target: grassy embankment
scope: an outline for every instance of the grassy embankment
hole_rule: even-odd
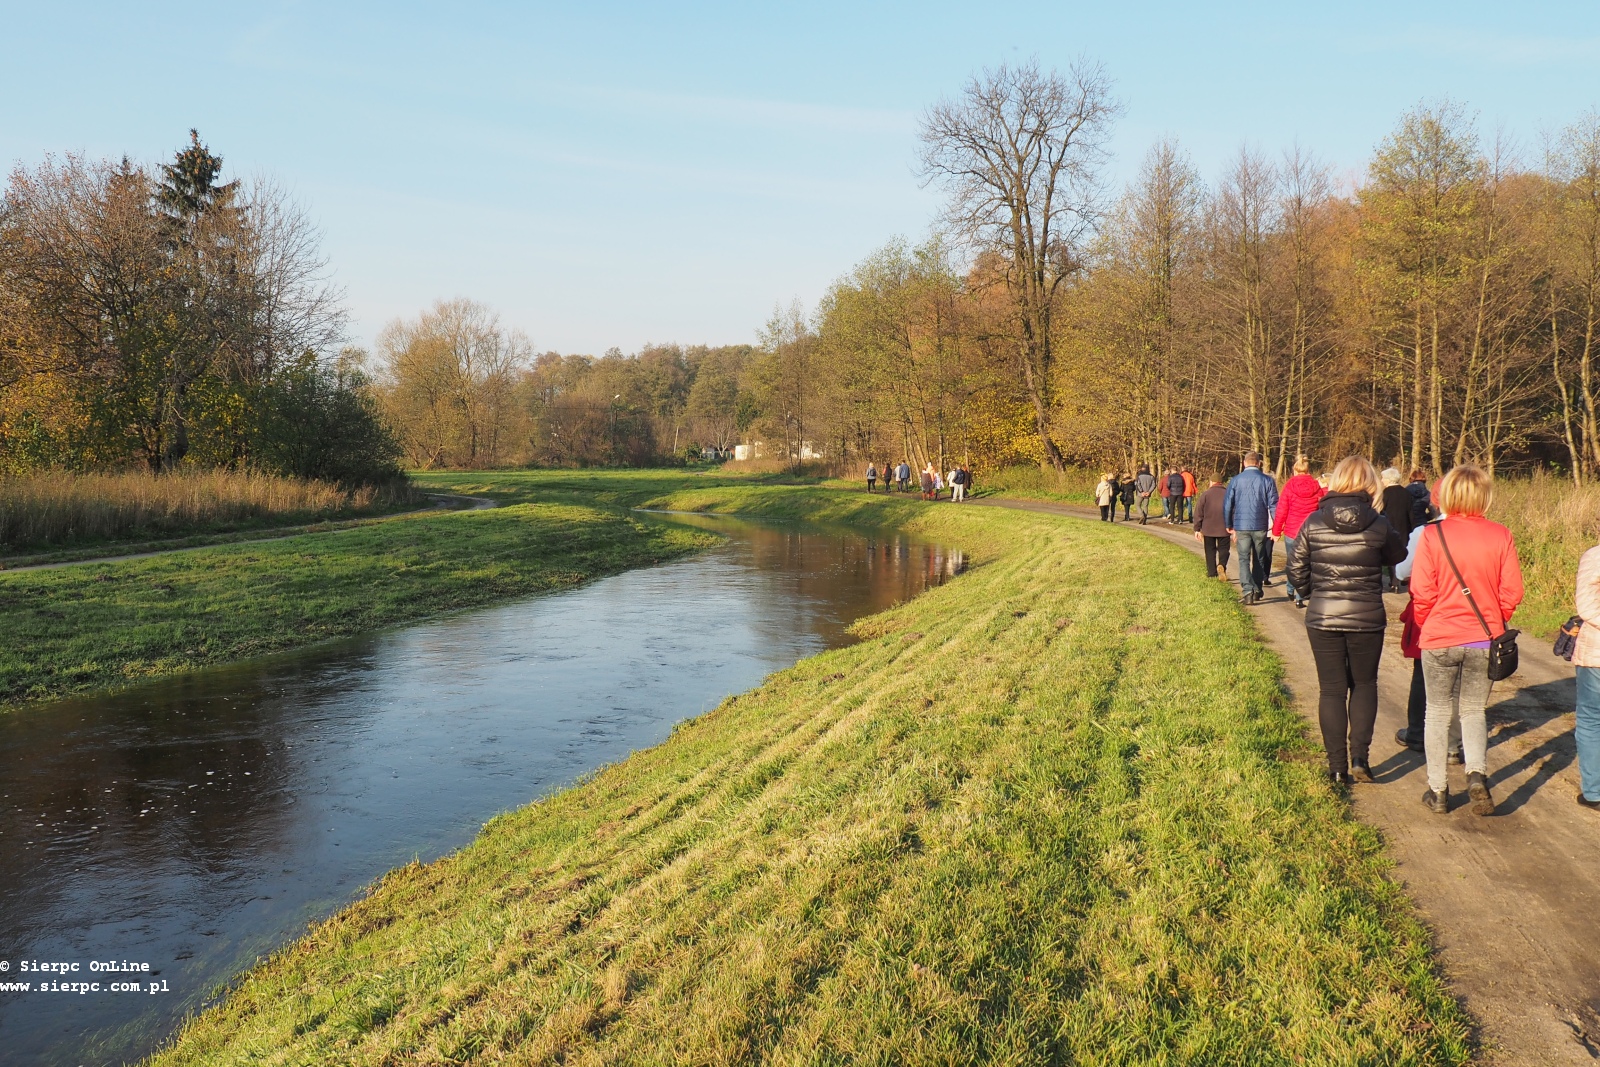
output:
[[[614,509],[553,502],[471,512],[428,513],[341,531],[219,547],[136,560],[82,564],[62,569],[0,573],[0,707],[28,700],[102,689],[297,647],[546,590],[684,554],[713,541],[707,534],[633,517]]]
[[[805,661],[677,729],[672,738],[542,802],[496,819],[460,854],[391,872],[362,900],[253,970],[224,1004],[198,1018],[155,1064],[628,1063],[1463,1063],[1467,1022],[1432,969],[1426,936],[1388,872],[1377,837],[1324,788],[1299,718],[1283,701],[1277,666],[1229,595],[1183,550],[1119,528],[999,509],[936,507],[821,489],[723,488],[676,492],[660,506],[891,525],[973,550],[978,565],[956,581],[859,625],[864,641]],[[1159,603],[1128,592],[1160,587]]]

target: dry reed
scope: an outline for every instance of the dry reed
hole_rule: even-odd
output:
[[[1548,636],[1573,613],[1574,585],[1578,561],[1584,551],[1596,545],[1600,521],[1600,484],[1577,485],[1544,472],[1536,472],[1529,478],[1496,479],[1489,517],[1508,526],[1513,531],[1527,591],[1524,607],[1517,612],[1516,624],[1532,635]]]
[[[378,491],[368,488],[346,490],[329,483],[249,472],[203,471],[156,476],[145,473],[74,474],[59,472],[0,478],[0,545],[14,549],[101,542],[277,522],[289,524],[361,513],[378,503]]]

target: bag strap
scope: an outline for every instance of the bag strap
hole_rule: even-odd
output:
[[[1448,547],[1441,521],[1435,525],[1441,545],[1448,563],[1456,579],[1461,591],[1481,625],[1488,639],[1494,641],[1494,636],[1487,624],[1484,616],[1478,607],[1458,568]]]

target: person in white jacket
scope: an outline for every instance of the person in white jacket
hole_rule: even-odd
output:
[[[1094,497],[1099,508],[1101,521],[1114,521],[1114,504],[1115,494],[1111,484],[1111,474],[1104,474],[1094,490]]]
[[[1576,720],[1574,734],[1579,765],[1580,785],[1577,801],[1580,806],[1600,812],[1600,545],[1586,551],[1581,558],[1577,573],[1575,596],[1577,614],[1583,619],[1572,658],[1577,674]]]

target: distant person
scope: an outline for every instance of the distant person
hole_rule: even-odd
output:
[[[975,483],[975,468],[970,465],[964,465],[963,469],[966,475],[965,486],[963,494],[964,499],[970,498],[973,494]]]
[[[1271,531],[1272,538],[1282,538],[1285,551],[1285,568],[1295,549],[1295,541],[1305,520],[1316,511],[1325,494],[1323,487],[1309,473],[1309,459],[1303,455],[1295,457],[1292,469],[1293,473],[1283,486],[1275,509]],[[1298,608],[1305,608],[1306,602],[1291,583],[1287,583],[1291,597]]]
[[[1134,479],[1136,501],[1140,514],[1140,525],[1148,524],[1150,500],[1157,487],[1157,482],[1148,465],[1141,465]]]
[[[1115,494],[1111,484],[1110,475],[1103,475],[1094,488],[1094,498],[1099,508],[1101,521],[1114,521],[1114,506]]]
[[[1407,487],[1401,484],[1401,475],[1398,469],[1391,467],[1381,472],[1380,477],[1383,487],[1379,509],[1392,526],[1407,540],[1415,524],[1412,520],[1414,500]],[[1386,592],[1399,592],[1403,590],[1390,567],[1385,573]]]
[[[1107,475],[1110,486],[1112,495],[1110,520],[1114,522],[1117,500],[1121,491],[1121,482],[1117,472],[1112,472]]]
[[[1277,488],[1274,480],[1260,470],[1261,457],[1259,453],[1251,452],[1244,455],[1244,469],[1228,483],[1225,500],[1225,522],[1230,536],[1237,546],[1236,565],[1241,587],[1241,602],[1248,605],[1260,602],[1266,574],[1266,544],[1278,498]]]
[[[866,471],[867,490],[869,494],[874,492],[878,475],[878,471],[875,464],[869,462]]]
[[[911,468],[909,464],[906,460],[902,460],[897,469],[897,479],[899,484],[899,488],[902,493],[909,491],[909,486],[912,474]]]
[[[1420,632],[1416,624],[1414,599],[1408,596],[1407,604],[1400,617],[1402,626],[1401,641],[1402,656],[1413,662],[1407,709],[1407,726],[1396,732],[1396,741],[1402,746],[1418,753],[1425,752],[1424,740],[1426,705],[1426,688],[1421,659]],[[1404,583],[1409,581],[1415,561],[1418,544],[1428,523],[1413,528],[1408,538],[1407,557],[1393,568],[1396,578]],[[1460,762],[1460,733],[1459,722],[1453,722],[1448,740],[1449,762]]]
[[[1437,517],[1439,510],[1434,505],[1428,484],[1426,472],[1420,468],[1413,468],[1410,472],[1406,488],[1412,499],[1412,528],[1419,527]]]
[[[1364,457],[1352,456],[1341,460],[1330,475],[1328,494],[1300,528],[1287,569],[1287,581],[1307,603],[1305,622],[1319,681],[1319,720],[1330,778],[1338,785],[1374,781],[1369,757],[1378,704],[1377,675],[1387,621],[1382,585],[1382,571],[1405,557],[1405,542],[1374,506],[1380,487],[1376,469]]]
[[[1124,474],[1121,480],[1119,490],[1120,501],[1124,512],[1124,521],[1131,521],[1131,511],[1136,495],[1136,486],[1135,481]]]
[[[1193,522],[1193,508],[1198,486],[1195,476],[1189,467],[1185,465],[1179,470],[1184,483],[1183,504],[1183,509],[1179,517],[1186,521]]]
[[[1410,583],[1427,694],[1424,737],[1429,787],[1422,800],[1436,815],[1448,812],[1448,735],[1453,720],[1459,719],[1468,792],[1474,814],[1492,815],[1495,806],[1486,778],[1487,723],[1485,710],[1492,686],[1488,674],[1490,641],[1504,632],[1525,591],[1519,561],[1510,530],[1484,517],[1492,501],[1492,476],[1474,465],[1458,465],[1439,481],[1438,507],[1449,516],[1428,526],[1420,540]]]
[[[1166,490],[1166,498],[1168,505],[1168,515],[1167,520],[1169,524],[1177,524],[1183,520],[1185,481],[1181,473],[1175,467],[1168,472]]]
[[[936,500],[940,499],[940,494],[945,487],[943,474],[937,469],[932,470],[934,492],[933,497]],[[931,462],[928,466],[932,467]]]
[[[1579,766],[1580,786],[1577,798],[1578,805],[1593,811],[1600,811],[1600,545],[1586,551],[1580,560],[1576,580],[1576,611],[1582,621],[1572,658],[1577,678],[1576,722],[1574,732]]]
[[[955,503],[964,501],[967,478],[966,470],[963,466],[959,466],[951,472],[952,499]]]
[[[934,482],[935,476],[930,462],[921,472],[920,479],[922,498],[930,501],[934,499]]]
[[[1163,471],[1158,478],[1158,489],[1161,500],[1161,518],[1167,519],[1170,525],[1170,477],[1172,473],[1170,468]]]
[[[1226,501],[1226,489],[1218,475],[1212,475],[1208,487],[1197,499],[1193,518],[1194,536],[1202,542],[1205,553],[1207,576],[1227,582],[1226,570],[1230,553],[1230,539],[1225,517]]]

